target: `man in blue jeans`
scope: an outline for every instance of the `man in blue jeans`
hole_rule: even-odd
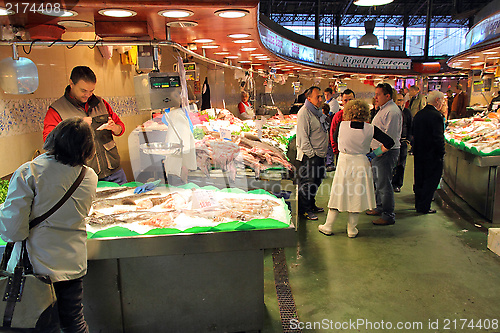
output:
[[[390,84],[384,83],[377,85],[375,91],[375,106],[380,107],[380,109],[374,118],[372,124],[378,127],[393,139],[395,143],[391,150],[380,156],[376,157],[372,160],[372,165],[375,187],[376,209],[366,211],[366,215],[379,216],[381,217],[371,222],[376,225],[390,225],[395,223],[394,205],[395,207],[392,179],[393,170],[396,165],[399,155],[402,126],[402,114],[399,108],[392,99],[393,89]],[[373,150],[377,148],[382,144],[373,139],[371,146]]]
[[[316,206],[315,198],[319,187],[325,177],[325,158],[327,153],[328,143],[328,134],[329,128],[326,116],[322,112],[322,96],[320,87],[313,86],[305,92],[306,101],[299,111],[297,117],[296,145],[297,149],[297,160],[301,162],[298,172],[298,214],[309,220],[319,220],[315,213],[320,213],[324,212],[324,208]]]

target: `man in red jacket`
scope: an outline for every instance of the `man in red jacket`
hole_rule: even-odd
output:
[[[332,147],[334,155],[338,155],[339,153],[338,146],[336,142],[334,140],[334,136],[335,132],[342,121],[343,113],[343,108],[336,113],[335,114],[332,120],[330,128],[330,140]],[[355,94],[351,89],[347,89],[342,92],[342,105],[344,106],[351,100],[355,99]]]
[[[44,124],[43,137],[44,141],[50,132],[64,119],[74,117],[78,117],[82,118],[89,123],[94,131],[94,142],[96,151],[94,155],[87,163],[88,166],[92,167],[98,176],[99,180],[115,182],[121,185],[127,182],[126,176],[123,170],[120,166],[120,157],[113,136],[119,136],[123,134],[125,130],[125,126],[118,116],[113,112],[110,105],[103,99],[93,94],[97,82],[95,74],[89,67],[83,66],[76,66],[71,73],[69,83],[65,90],[66,94],[50,105],[44,120]]]

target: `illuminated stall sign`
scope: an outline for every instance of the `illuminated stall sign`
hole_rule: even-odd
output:
[[[469,31],[466,36],[466,48],[471,48],[471,47],[480,43],[500,36],[500,12],[487,17],[472,27]]]
[[[364,56],[359,56],[340,54],[313,48],[296,43],[277,34],[260,23],[259,29],[262,42],[269,50],[279,55],[309,63],[322,65],[349,68],[370,69],[406,70],[411,68],[411,59],[401,58],[387,58]]]

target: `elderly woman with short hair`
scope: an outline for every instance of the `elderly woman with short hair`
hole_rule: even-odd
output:
[[[339,155],[337,169],[333,179],[330,197],[328,205],[329,209],[325,224],[318,226],[319,231],[328,236],[333,234],[333,224],[340,212],[349,212],[347,231],[348,237],[353,238],[359,233],[356,227],[359,217],[359,213],[376,207],[373,179],[369,158],[383,154],[394,145],[394,141],[380,129],[368,123],[370,119],[370,112],[368,104],[363,101],[357,99],[348,102],[344,108],[343,120],[334,136],[334,140],[339,146]],[[380,142],[384,145],[370,154],[370,146],[372,138]]]

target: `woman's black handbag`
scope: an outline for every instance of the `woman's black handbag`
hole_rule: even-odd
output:
[[[35,274],[30,263],[25,240],[22,243],[19,260],[14,270],[14,274],[6,271],[7,265],[14,247],[14,243],[8,243],[5,248],[0,267],[0,331],[4,331],[11,329],[29,329],[42,327],[51,323],[58,322],[58,317],[56,303],[56,296],[53,285],[49,276]],[[32,220],[29,224],[29,229],[31,229],[46,219],[62,206],[65,201],[69,198],[80,184],[84,177],[87,169],[84,166],[78,177],[63,197],[51,209],[41,216]]]

